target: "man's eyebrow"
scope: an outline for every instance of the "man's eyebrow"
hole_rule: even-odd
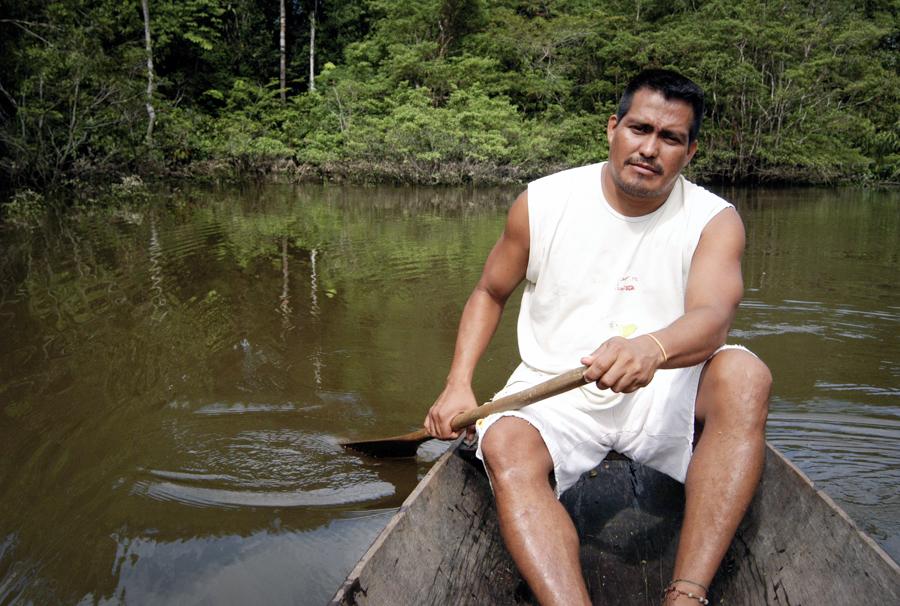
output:
[[[653,128],[653,125],[649,122],[645,121],[635,118],[627,119],[627,116],[625,122],[627,126],[632,127],[637,127],[642,129],[646,129],[648,127]]]
[[[659,130],[661,136],[673,138],[683,142],[688,139],[688,134],[689,133],[670,129],[661,129]],[[632,118],[629,120],[626,116],[627,125],[630,127],[635,127],[645,129],[649,127],[655,131],[655,127],[650,121],[643,121],[637,118]]]
[[[666,129],[662,129],[660,132],[661,135],[665,137],[670,137],[678,140],[682,142],[688,138],[688,134],[683,132]]]

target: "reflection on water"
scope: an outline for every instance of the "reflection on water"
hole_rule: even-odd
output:
[[[217,191],[191,190],[162,194],[153,205],[55,218],[41,233],[0,232],[0,512],[0,602],[104,602],[323,603],[445,445],[437,441],[423,445],[418,461],[369,461],[340,448],[338,441],[413,430],[444,382],[461,307],[500,228],[513,191],[495,190],[251,186]],[[776,377],[768,436],[894,555],[900,557],[900,417],[900,378],[897,193],[807,190],[766,191],[730,191],[747,223],[746,297],[735,323],[732,340],[749,346],[770,364]],[[487,397],[515,365],[514,321],[518,303],[513,303],[480,369],[475,390]]]
[[[271,527],[245,535],[208,536],[163,542],[149,535],[132,538],[115,536],[116,547],[114,576],[119,579],[112,599],[140,604],[202,603],[219,604],[257,604],[324,603],[325,599],[304,599],[331,595],[335,589],[332,577],[321,572],[331,568],[347,570],[355,564],[360,542],[372,541],[394,512],[388,510],[337,519],[311,531],[300,532],[284,531],[275,516]],[[85,596],[84,602],[92,603],[97,596]]]

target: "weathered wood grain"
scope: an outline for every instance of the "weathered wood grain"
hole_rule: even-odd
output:
[[[891,605],[900,604],[900,567],[871,538],[864,534],[828,496],[815,488],[810,480],[774,448],[769,445],[764,475],[753,501],[714,582],[714,588],[722,603],[741,605]]]
[[[437,461],[349,576],[332,603],[348,605],[511,604],[519,603],[513,588],[522,582],[500,539],[488,482],[483,473],[454,453],[449,452]]]
[[[454,448],[438,461],[379,536],[334,597],[332,604],[360,606],[472,604],[501,606],[534,603],[529,590],[520,577],[500,540],[490,488],[479,463],[467,461]],[[769,447],[763,481],[710,590],[712,604],[800,606],[900,604],[900,569],[870,538],[863,534],[835,504],[773,448]],[[606,460],[567,491],[562,500],[574,520],[582,542],[582,563],[593,603],[612,606],[656,605],[672,571],[685,498],[682,485],[648,468],[624,459]]]

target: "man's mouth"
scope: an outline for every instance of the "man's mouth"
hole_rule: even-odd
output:
[[[626,160],[626,165],[630,165],[635,167],[639,169],[644,172],[652,173],[657,175],[662,174],[662,168],[654,163],[645,162],[631,159]]]

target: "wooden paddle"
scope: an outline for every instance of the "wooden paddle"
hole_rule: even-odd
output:
[[[480,419],[494,413],[519,409],[528,405],[586,384],[583,374],[587,367],[582,366],[565,372],[546,381],[524,390],[486,403],[467,412],[461,413],[452,419],[451,426],[454,431],[459,431],[471,425]],[[342,446],[376,457],[394,458],[414,456],[420,444],[433,438],[424,428],[411,433],[379,439],[364,441],[342,442]]]

